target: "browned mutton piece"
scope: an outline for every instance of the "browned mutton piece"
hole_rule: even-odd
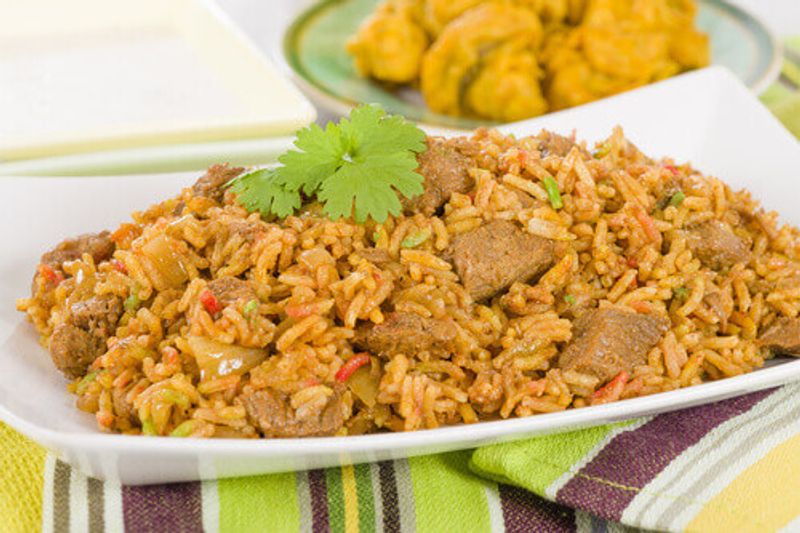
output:
[[[253,288],[249,285],[247,281],[228,276],[225,276],[209,282],[208,289],[212,292],[219,302],[226,306],[230,305],[239,300],[247,302],[256,298],[256,294]]]
[[[800,356],[800,318],[796,318],[780,317],[773,322],[761,335],[758,340],[759,345],[770,349],[776,353],[796,356]]]
[[[486,299],[509,287],[515,282],[526,282],[548,269],[554,262],[554,245],[550,240],[524,232],[514,221],[494,220],[476,229],[458,236],[454,239],[450,252],[457,273],[466,289],[476,301]]]
[[[717,270],[730,267],[737,263],[746,263],[750,257],[749,247],[745,241],[736,235],[723,222],[712,220],[688,228],[686,232],[687,244],[697,258],[705,265],[712,269]]]
[[[194,194],[212,199],[217,202],[221,202],[224,196],[225,190],[224,185],[244,172],[244,168],[240,167],[231,167],[226,164],[216,164],[208,168],[205,174],[196,181],[192,188]]]
[[[383,323],[377,325],[361,327],[356,340],[357,345],[373,354],[388,357],[399,353],[410,355],[425,352],[439,356],[449,355],[455,348],[454,342],[457,335],[457,327],[449,321],[422,317],[412,313],[403,313],[397,312],[387,315]]]
[[[241,397],[241,401],[251,422],[268,438],[286,438],[320,436],[327,436],[335,434],[343,425],[344,421],[342,410],[342,403],[341,392],[334,390],[325,403],[300,414],[300,410],[293,409],[288,396],[266,388]]]
[[[411,200],[406,202],[406,208],[431,217],[442,205],[446,203],[454,192],[466,193],[473,187],[474,181],[469,173],[471,162],[469,158],[459,152],[452,142],[434,137],[429,137],[427,150],[418,156],[419,167],[417,171],[425,178],[423,194]]]
[[[103,231],[98,233],[92,233],[84,234],[74,238],[66,239],[60,243],[54,248],[41,256],[40,262],[54,268],[61,268],[63,263],[80,259],[83,254],[88,253],[96,263],[110,259],[115,251],[115,243],[111,240],[109,231]]]
[[[647,354],[660,339],[670,326],[667,319],[657,316],[613,309],[595,309],[585,313],[574,322],[572,340],[559,357],[558,366],[564,370],[571,370],[596,376],[604,382],[613,378],[623,371],[630,372],[635,366],[647,363]]]
[[[536,137],[539,142],[539,149],[542,157],[546,157],[549,155],[555,155],[559,157],[564,157],[570,152],[573,147],[577,147],[583,156],[589,157],[589,153],[572,139],[543,129]]]
[[[49,348],[52,359],[57,368],[69,378],[76,378],[84,375],[89,365],[106,351],[106,341],[114,332],[118,321],[122,314],[123,307],[120,298],[112,295],[103,295],[73,304],[70,309],[70,314],[67,320],[55,328],[49,340]]]

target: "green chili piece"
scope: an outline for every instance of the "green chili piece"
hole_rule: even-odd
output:
[[[194,430],[195,425],[196,425],[194,420],[187,420],[182,423],[175,428],[169,435],[171,437],[188,437]]]
[[[89,385],[94,382],[97,376],[97,372],[91,372],[83,377],[77,385],[76,388],[76,393],[79,395],[83,395],[86,391]]]
[[[563,202],[560,193],[558,189],[558,185],[554,178],[548,175],[544,178],[543,183],[545,189],[552,208],[556,210],[563,208]]]
[[[258,310],[259,303],[257,299],[253,299],[248,301],[244,307],[243,312],[245,317],[250,318],[250,314],[251,315]]]
[[[429,239],[431,235],[431,231],[428,227],[412,234],[408,236],[400,243],[403,248],[414,248],[420,245]]]
[[[140,301],[137,292],[131,292],[131,294],[125,299],[124,303],[124,307],[126,311],[133,313],[139,306],[141,302]]]
[[[668,205],[676,208],[680,206],[684,200],[686,196],[683,191],[679,191],[672,195],[669,201]]]

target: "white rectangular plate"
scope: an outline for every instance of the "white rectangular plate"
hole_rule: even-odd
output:
[[[0,419],[59,454],[65,460],[96,477],[138,484],[280,472],[394,458],[467,448],[589,426],[701,404],[800,379],[800,360],[779,360],[769,367],[746,375],[676,391],[604,405],[523,418],[399,434],[281,440],[203,440],[105,435],[96,430],[94,418],[77,410],[65,387],[66,383],[53,366],[30,324],[14,308],[14,298],[26,296],[37,260],[41,252],[69,235],[112,227],[127,218],[128,213],[165,198],[193,182],[194,176],[175,175],[114,178],[0,178],[0,198],[4,199],[0,237],[5,249],[0,259]],[[800,225],[800,213],[793,208],[800,189],[796,174],[800,164],[800,146],[727,71],[712,69],[677,78],[586,107],[507,127],[518,135],[537,132],[542,126],[568,133],[574,127],[582,138],[600,139],[617,123],[624,124],[630,137],[649,153],[693,160],[704,170],[726,179],[736,187],[748,187],[769,208],[780,210],[786,221]]]
[[[206,142],[290,134],[315,119],[313,107],[257,50],[210,0],[139,0],[135,2],[110,2],[106,0],[28,0],[0,3],[3,26],[0,39],[0,159],[11,160],[171,143]]]

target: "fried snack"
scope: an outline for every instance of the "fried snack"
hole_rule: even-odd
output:
[[[499,2],[482,4],[468,11],[448,25],[424,57],[421,74],[421,90],[429,107],[436,112],[454,115],[466,115],[483,114],[473,107],[496,110],[501,107],[515,118],[540,114],[547,106],[537,88],[538,68],[534,56],[542,38],[542,26],[537,16],[529,10]],[[515,108],[506,110],[503,102],[484,102],[497,97],[492,87],[502,88],[503,100]],[[507,72],[517,79],[503,79]]]
[[[347,51],[354,57],[356,68],[362,76],[374,78],[381,81],[393,83],[409,83],[417,79],[423,55],[429,44],[427,35],[418,22],[420,2],[413,0],[394,0],[381,5],[375,13],[362,24],[355,36],[347,42]]]
[[[709,38],[694,27],[697,10],[696,0],[386,0],[347,46],[360,73],[382,81],[419,85],[428,107],[438,113],[506,121],[518,120],[592,101],[707,65],[710,61]]]
[[[553,109],[560,109],[581,104],[669,77],[686,70],[708,64],[708,39],[689,25],[695,14],[693,2],[672,3],[667,0],[589,0],[581,26],[566,28],[548,33],[541,58],[546,70],[545,93]]]

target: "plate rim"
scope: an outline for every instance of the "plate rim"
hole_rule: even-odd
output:
[[[355,0],[320,0],[302,11],[283,31],[280,47],[284,63],[289,67],[294,81],[327,108],[341,114],[345,115],[362,102],[346,96],[336,94],[308,73],[299,58],[297,43],[307,22],[325,10],[332,9]],[[770,63],[759,78],[749,83],[743,83],[755,94],[760,95],[779,77],[783,62],[783,45],[776,33],[759,15],[744,7],[728,0],[700,0],[698,1],[716,5],[754,23],[756,27],[766,35],[771,49]],[[414,121],[426,127],[446,129],[453,131],[465,131],[482,125],[480,124],[464,127],[450,125],[424,119]],[[474,119],[486,127],[498,127],[507,123]],[[572,109],[617,96],[609,96],[567,109]],[[444,119],[460,118],[431,112],[435,118],[440,116]],[[556,110],[528,119],[534,119],[565,110]],[[664,80],[660,80],[644,86],[656,84],[677,77],[673,76]],[[724,66],[712,63],[705,68]],[[696,69],[681,74],[687,74],[701,69]]]

